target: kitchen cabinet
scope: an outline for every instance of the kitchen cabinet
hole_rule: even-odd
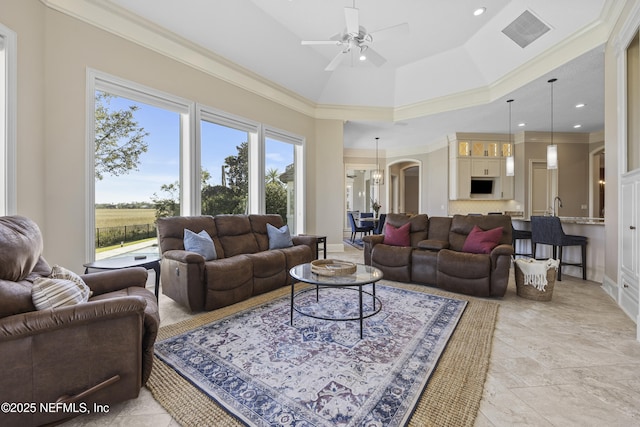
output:
[[[502,155],[499,142],[473,141],[471,143],[471,157],[499,157]]]
[[[495,159],[471,158],[471,177],[500,177],[500,169],[501,159]]]
[[[465,158],[451,157],[449,168],[450,173],[449,186],[449,200],[463,200],[470,199],[471,189],[471,159]]]

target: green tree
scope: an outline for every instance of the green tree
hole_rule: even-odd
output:
[[[179,188],[179,182],[177,181],[171,184],[162,184],[160,191],[164,193],[163,198],[156,193],[154,193],[151,199],[155,207],[155,215],[156,219],[159,218],[173,216],[180,216],[180,201],[179,197],[180,193]]]
[[[286,190],[283,184],[279,181],[275,182],[267,182],[265,185],[265,202],[266,212],[272,214],[279,214],[285,223],[287,223],[287,195]]]
[[[244,142],[237,146],[237,156],[228,156],[225,160],[225,165],[227,180],[227,185],[233,190],[245,195],[248,195],[248,143]]]
[[[101,181],[106,174],[117,176],[125,174],[132,170],[137,170],[140,160],[140,156],[148,150],[148,145],[145,141],[145,137],[149,135],[138,123],[133,116],[138,107],[134,105],[124,110],[111,110],[109,106],[113,95],[103,92],[97,91],[95,97],[96,106],[95,113],[95,178]]]
[[[279,177],[280,173],[277,169],[271,168],[266,172],[266,174],[265,178],[267,183],[280,183],[280,181]]]

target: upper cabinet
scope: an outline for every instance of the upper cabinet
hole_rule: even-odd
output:
[[[450,182],[449,196],[450,200],[471,200],[475,199],[496,200],[505,200],[512,199],[514,195],[513,186],[513,177],[506,177],[504,158],[512,154],[513,149],[511,143],[500,141],[461,140],[453,140],[450,145],[449,168]],[[475,189],[481,189],[474,193]]]
[[[471,144],[471,153],[472,157],[491,157],[496,158],[501,156],[500,143],[496,142],[473,141]]]

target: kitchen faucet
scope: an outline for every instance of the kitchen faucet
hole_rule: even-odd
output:
[[[558,210],[559,212],[559,208],[563,207],[562,202],[562,201],[559,196],[555,196],[553,203],[553,216],[556,216],[556,200],[558,203]]]

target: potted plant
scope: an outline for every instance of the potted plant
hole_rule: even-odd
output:
[[[376,199],[375,201],[373,198],[371,200],[372,204],[371,206],[375,213],[375,218],[378,218],[379,214],[379,211],[381,207],[381,206]]]

